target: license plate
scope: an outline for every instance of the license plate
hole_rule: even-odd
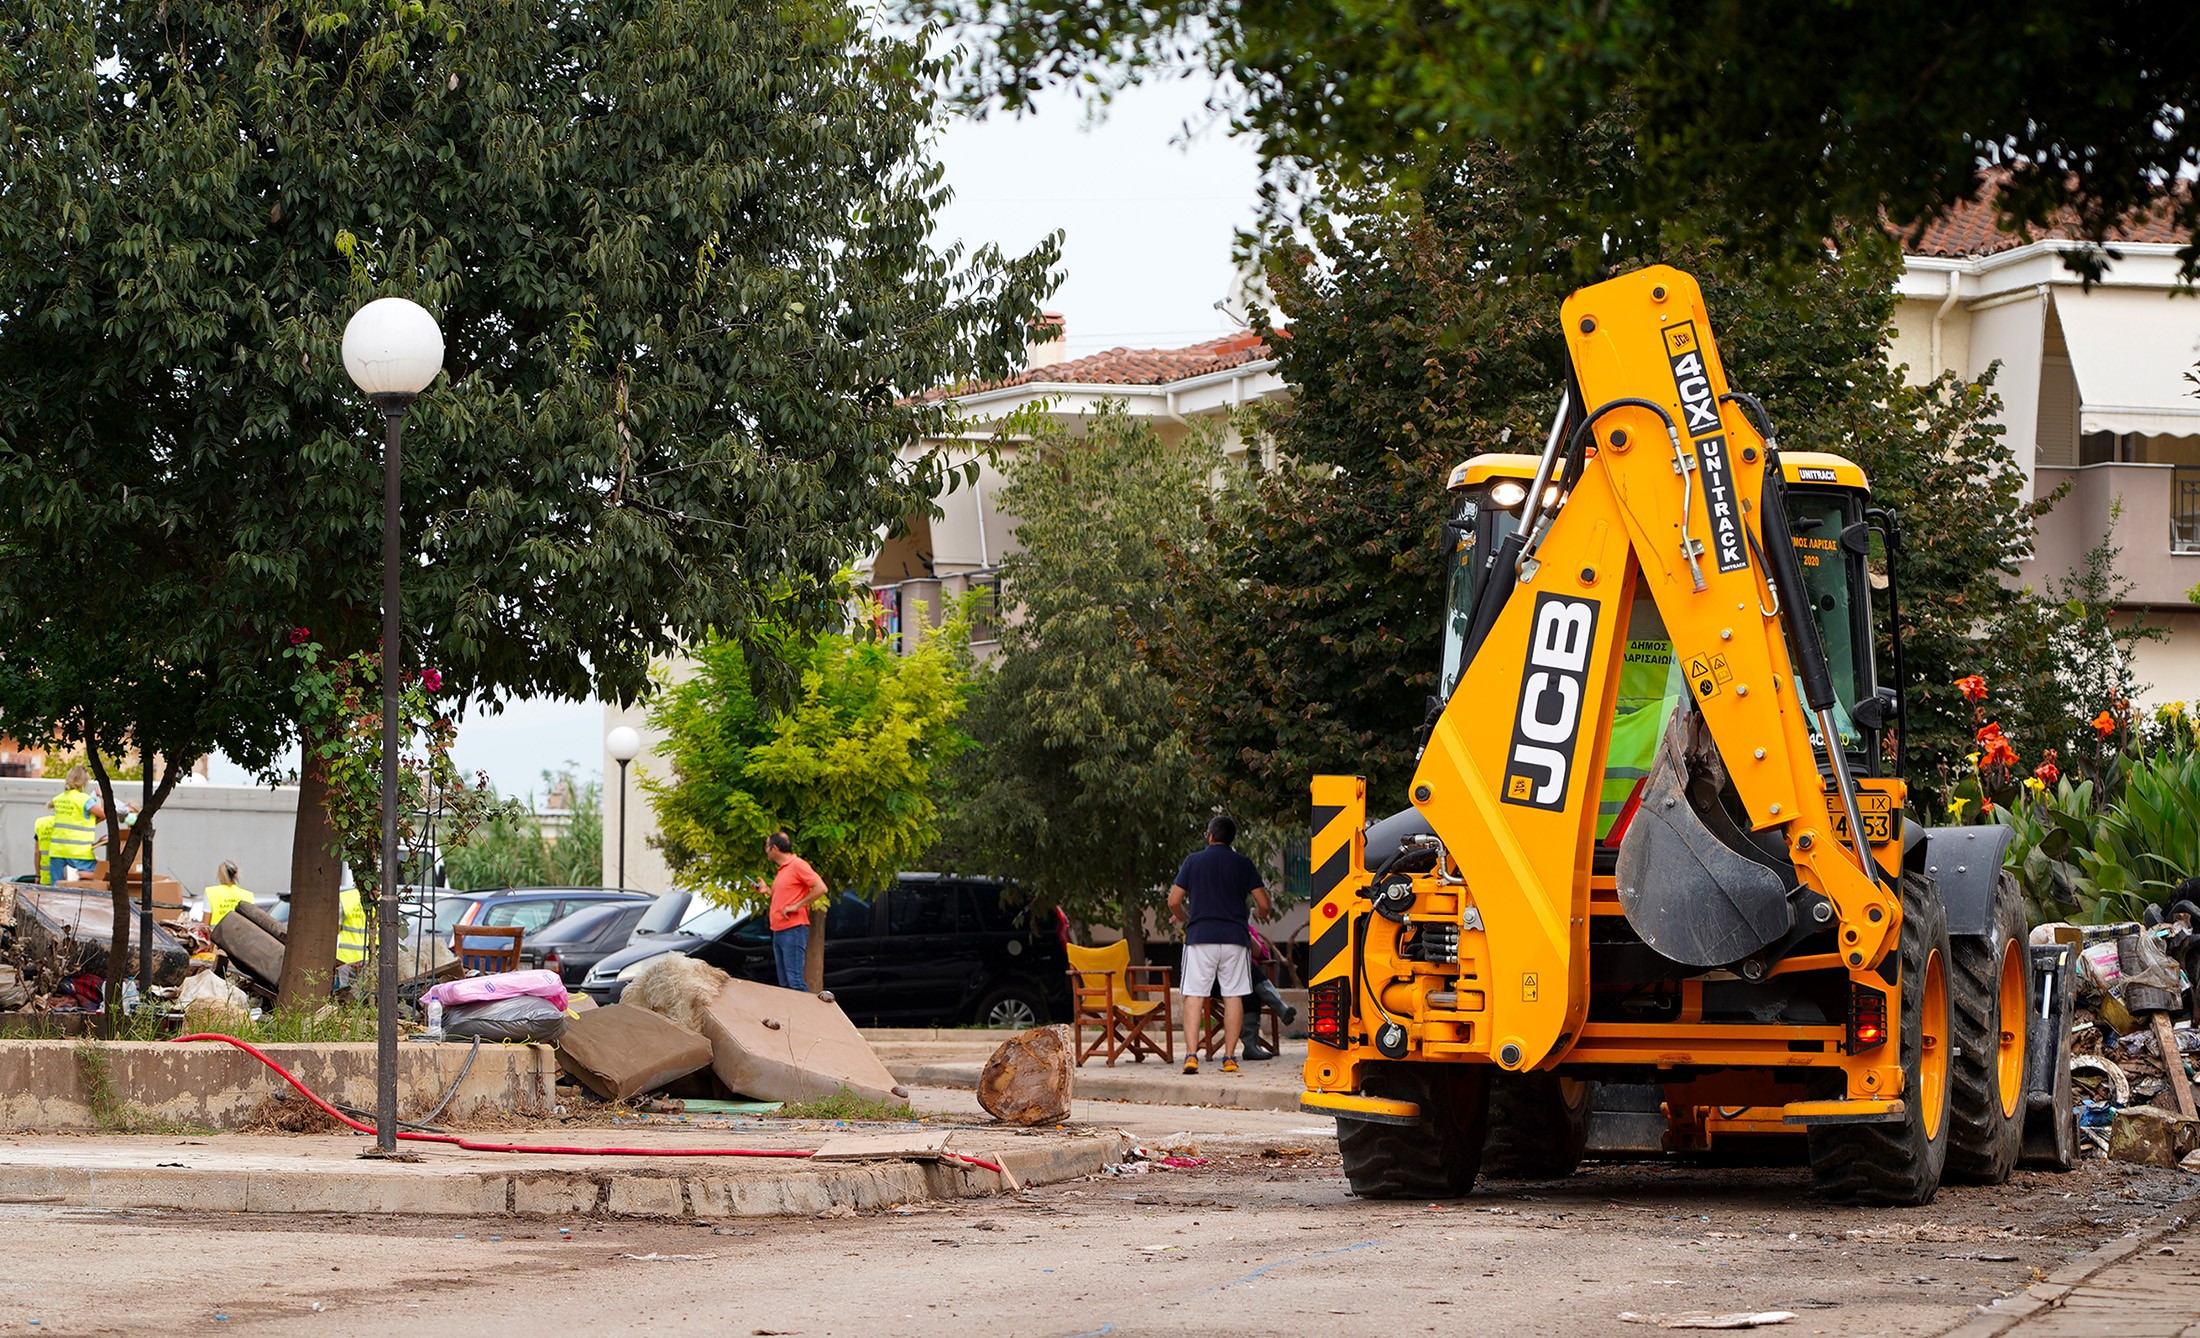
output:
[[[1857,803],[1867,842],[1874,846],[1887,844],[1897,839],[1900,833],[1900,813],[1892,795],[1882,792],[1864,790],[1857,793]],[[1837,839],[1852,844],[1847,816],[1831,786],[1827,790],[1834,833]]]

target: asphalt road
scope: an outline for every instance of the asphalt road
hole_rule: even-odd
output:
[[[1645,1334],[1656,1330],[1621,1318],[1784,1308],[1798,1317],[1770,1332],[1851,1337],[1942,1333],[2084,1252],[2174,1207],[2200,1177],[2095,1162],[2066,1176],[2027,1173],[2001,1189],[1947,1189],[1931,1208],[1904,1211],[1833,1208],[1812,1200],[1799,1168],[1595,1167],[1561,1183],[1492,1185],[1466,1200],[1434,1205],[1366,1203],[1348,1197],[1328,1142],[1279,1132],[1272,1146],[1184,1144],[1207,1165],[1092,1178],[1008,1197],[846,1218],[754,1220],[737,1225],[509,1218],[486,1220],[96,1213],[18,1204],[0,1208],[0,1330],[51,1335],[188,1333],[502,1335],[584,1334],[907,1335],[1068,1338],[1072,1335]]]

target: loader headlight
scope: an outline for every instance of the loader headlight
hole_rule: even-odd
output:
[[[1513,480],[1503,480],[1492,486],[1489,495],[1490,503],[1497,508],[1509,510],[1518,506],[1525,500],[1527,493],[1525,486]]]

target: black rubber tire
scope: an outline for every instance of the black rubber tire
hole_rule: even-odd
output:
[[[1955,1051],[1950,1064],[1951,1129],[1944,1177],[1951,1183],[2004,1184],[2017,1166],[2022,1145],[2026,1110],[2021,1061],[2012,1111],[2004,1113],[2005,1094],[1999,1077],[1998,1048],[2004,1025],[2013,1029],[2022,1047],[2034,999],[2023,892],[2007,870],[1999,876],[1989,933],[1984,937],[1953,937],[1949,978]],[[2023,1005],[2014,1019],[2001,1018],[2000,984],[2004,961],[2011,952],[2023,966]]]
[[[992,1018],[995,1010],[1006,1005],[1020,1004],[1030,1012],[1029,1027],[1044,1026],[1048,1020],[1048,1011],[1043,995],[1037,988],[1028,985],[1010,984],[994,990],[981,1000],[973,1011],[973,1023],[980,1027],[1010,1027],[1015,1025],[1005,1020],[997,1022]]]
[[[1572,1175],[1585,1153],[1595,1083],[1565,1080],[1550,1072],[1498,1073],[1491,1078],[1486,1135],[1481,1166],[1482,1175],[1512,1179],[1554,1179]]]
[[[1813,1125],[1807,1135],[1813,1179],[1819,1192],[1836,1202],[1912,1206],[1930,1204],[1942,1180],[1952,1123],[1945,1086],[1937,1134],[1929,1137],[1919,1074],[1920,1039],[1923,1034],[1926,964],[1935,950],[1948,965],[1952,996],[1952,956],[1944,906],[1935,883],[1927,875],[1905,872],[1901,885],[1903,920],[1898,947],[1901,1005],[1899,1035],[1905,1079],[1905,1117],[1897,1124]],[[1941,1019],[1940,1035],[1952,1035],[1952,1017]]]
[[[1368,1095],[1415,1101],[1421,1105],[1422,1120],[1414,1125],[1396,1125],[1338,1117],[1338,1148],[1352,1193],[1363,1198],[1436,1199],[1462,1197],[1471,1190],[1480,1169],[1487,1114],[1487,1066],[1423,1063],[1370,1063],[1362,1069],[1362,1088]]]

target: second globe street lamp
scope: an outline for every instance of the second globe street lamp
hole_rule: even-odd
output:
[[[621,890],[627,887],[625,861],[626,839],[627,775],[629,763],[641,752],[641,740],[637,731],[630,726],[619,726],[609,732],[606,739],[606,750],[617,763],[619,768],[618,825],[617,848],[617,885]]]
[[[381,865],[377,922],[377,1154],[395,1153],[397,1128],[397,960],[399,880],[398,818],[399,694],[402,668],[400,615],[402,434],[405,411],[440,373],[444,352],[443,336],[433,317],[418,303],[390,296],[367,303],[348,321],[341,344],[346,372],[383,415],[385,425],[383,538]]]

